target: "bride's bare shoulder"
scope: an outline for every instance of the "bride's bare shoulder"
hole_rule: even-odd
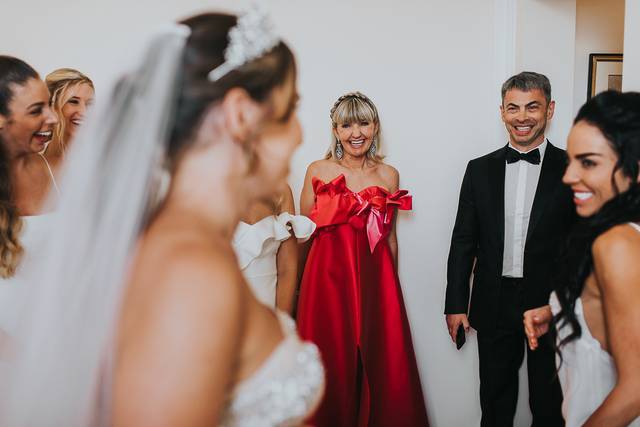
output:
[[[141,252],[132,280],[139,282],[131,284],[145,294],[149,304],[160,306],[165,305],[171,307],[181,306],[190,307],[197,307],[211,314],[235,316],[243,310],[244,304],[242,276],[230,246],[226,241],[217,242],[213,239],[198,238],[193,236],[180,236],[173,238],[171,242],[164,242],[166,246],[158,248],[148,247],[155,242],[148,242]]]
[[[235,381],[238,355],[245,339],[246,299],[238,283],[240,274],[234,266],[234,257],[226,253],[226,249],[217,249],[215,241],[204,236],[200,239],[178,234],[142,243],[125,298],[120,324],[117,371],[115,384],[116,415],[127,424],[138,425],[142,419],[145,425],[166,424],[162,414],[188,414],[203,401],[207,401],[207,414],[214,414],[223,404],[229,384]],[[140,393],[131,393],[132,388]]]

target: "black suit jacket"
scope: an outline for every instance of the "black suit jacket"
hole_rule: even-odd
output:
[[[491,330],[496,327],[503,263],[504,235],[505,218],[504,213],[504,185],[507,146],[469,162],[463,179],[457,215],[452,237],[448,262],[445,314],[467,313],[468,306],[470,323],[477,330]],[[553,265],[576,217],[571,190],[561,182],[566,165],[566,156],[564,151],[548,143],[544,157],[530,217],[524,252],[523,280],[525,310],[547,304],[552,287]],[[475,266],[471,302],[469,307],[469,282],[475,259]]]

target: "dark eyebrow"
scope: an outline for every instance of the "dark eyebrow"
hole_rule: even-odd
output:
[[[588,157],[591,156],[597,156],[602,157],[602,154],[590,152],[586,152],[588,153],[582,153],[575,156],[575,158],[579,159],[583,159]]]
[[[36,103],[32,104],[26,109],[32,109],[34,107],[40,107],[40,108],[44,107],[45,103],[41,102]]]
[[[541,103],[537,101],[533,101],[531,102],[527,104],[526,103],[526,107],[537,105],[541,105]]]
[[[506,108],[513,107],[520,108],[520,106],[514,103],[510,103],[506,105]]]

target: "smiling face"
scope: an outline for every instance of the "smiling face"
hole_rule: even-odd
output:
[[[83,123],[87,109],[94,103],[94,90],[92,86],[86,83],[79,83],[69,87],[65,96],[61,110],[61,115],[60,119],[64,121],[64,141],[70,141],[73,137],[79,126]]]
[[[49,93],[45,84],[39,79],[31,78],[22,85],[12,84],[12,98],[8,105],[9,115],[5,116],[0,115],[0,135],[9,153],[14,156],[41,152],[45,147],[47,142],[51,139],[54,127],[58,119],[49,106]]]
[[[377,132],[377,125],[367,120],[363,120],[358,122],[344,123],[339,123],[335,130],[335,134],[342,145],[345,154],[357,158],[365,156],[369,149]]]
[[[618,156],[607,139],[598,128],[584,121],[579,121],[572,129],[568,137],[567,150],[569,162],[562,181],[572,189],[574,196],[574,201],[578,215],[585,217],[591,216],[598,212],[604,204],[621,192],[626,191],[630,186],[632,181],[620,169],[615,170],[618,160]]]
[[[347,95],[340,101],[336,105],[331,115],[333,123],[333,132],[335,139],[341,143],[345,157],[361,158],[367,155],[368,151],[375,140],[379,130],[379,121],[377,112],[370,100],[360,94],[358,95]]]
[[[535,89],[528,91],[524,91],[517,89],[511,89],[506,92],[502,104],[500,108],[502,120],[510,137],[510,141],[514,147],[522,151],[527,151],[534,148],[539,145],[544,141],[544,134],[547,126],[547,122],[553,117],[555,105],[554,101],[547,103],[544,93],[541,89]]]

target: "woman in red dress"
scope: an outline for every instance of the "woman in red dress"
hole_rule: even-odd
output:
[[[314,162],[308,167],[301,197],[301,213],[310,217],[317,225],[303,274],[298,310],[298,328],[301,336],[316,343],[321,350],[327,373],[326,397],[311,423],[318,426],[428,426],[428,420],[409,327],[397,274],[397,242],[394,224],[396,209],[411,209],[411,199],[406,190],[398,190],[399,176],[397,169],[384,163],[380,154],[379,118],[375,105],[363,94],[356,92],[341,96],[330,111],[335,140],[325,159]]]

